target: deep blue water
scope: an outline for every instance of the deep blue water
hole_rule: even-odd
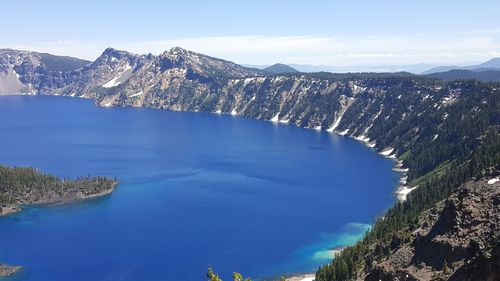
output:
[[[331,134],[236,117],[131,108],[97,108],[91,101],[58,97],[0,96],[0,164],[32,166],[59,176],[100,175],[117,176],[120,182],[118,189],[110,196],[94,200],[50,207],[27,207],[24,212],[0,219],[0,261],[25,266],[24,271],[9,280],[35,281],[123,280],[145,280],[184,281],[203,280],[208,265],[213,265],[227,280],[234,269],[257,279],[284,273],[312,271],[328,260],[327,249],[354,242],[366,229],[367,225],[394,202],[393,191],[399,176],[391,170],[393,163],[356,141]]]

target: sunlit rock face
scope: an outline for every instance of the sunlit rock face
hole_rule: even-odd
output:
[[[22,51],[0,50],[0,90],[4,92],[21,92],[31,94],[47,94],[96,99],[96,103],[101,106],[123,106],[148,107],[178,111],[189,111],[227,114],[281,123],[287,123],[307,128],[332,132],[351,137],[379,151],[383,156],[396,159],[412,150],[422,149],[421,145],[416,147],[416,142],[437,148],[451,136],[448,128],[463,116],[454,116],[455,109],[467,107],[471,116],[478,113],[490,112],[495,105],[500,90],[491,85],[462,81],[445,83],[439,80],[403,73],[378,73],[338,74],[326,73],[306,74],[302,73],[270,74],[256,69],[244,67],[234,63],[175,47],[159,55],[139,55],[108,48],[92,63],[76,59]],[[415,186],[404,186],[412,180],[415,173],[420,175],[425,171],[412,169],[412,163],[404,156],[398,163],[398,170],[408,172],[408,177],[402,182],[401,199],[405,199],[407,191]],[[486,127],[470,133],[477,139],[485,133]]]

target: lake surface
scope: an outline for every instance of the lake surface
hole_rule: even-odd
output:
[[[204,280],[207,267],[211,265],[227,280],[235,270],[257,279],[279,275],[283,273],[311,271],[330,259],[330,249],[352,243],[361,236],[371,222],[395,201],[393,193],[399,175],[392,171],[393,162],[377,155],[374,151],[351,139],[337,135],[237,117],[131,108],[97,108],[92,101],[59,97],[0,96],[0,163],[8,165],[33,166],[62,177],[75,177],[81,175],[99,175],[116,176],[120,182],[118,189],[112,195],[94,200],[50,207],[27,207],[24,212],[0,219],[0,261],[25,267],[21,273],[9,279],[26,281],[133,280],[191,281]]]

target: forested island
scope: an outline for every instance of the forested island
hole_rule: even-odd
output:
[[[41,172],[34,168],[28,167],[14,167],[0,166],[0,217],[21,211],[22,205],[67,203],[73,201],[103,196],[111,193],[116,186],[118,180],[105,177],[80,177],[76,179],[62,179],[52,175]],[[0,264],[0,277],[7,276],[13,274],[22,268],[18,266],[9,266]]]

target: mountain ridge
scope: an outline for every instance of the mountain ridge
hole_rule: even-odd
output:
[[[350,137],[373,149],[381,155],[395,160],[396,169],[402,176],[397,192],[402,201],[389,210],[385,220],[379,220],[374,226],[374,231],[367,234],[367,242],[384,241],[425,209],[446,197],[456,188],[498,162],[498,116],[499,84],[474,81],[459,81],[445,82],[437,79],[402,73],[359,73],[343,74],[321,73],[295,73],[268,75],[257,70],[174,47],[158,56],[121,53],[106,49],[97,60],[81,69],[63,73],[49,73],[42,77],[36,70],[17,73],[21,82],[31,81],[28,89],[32,94],[61,95],[95,99],[96,105],[147,107],[170,110],[227,114],[324,131]],[[344,262],[350,273],[344,276],[355,277],[363,268],[358,264],[369,265],[368,260],[355,251],[365,251],[368,244],[361,244],[346,249],[333,264]],[[324,267],[318,273],[328,272],[330,267]],[[327,278],[317,280],[344,280]],[[358,257],[355,263],[351,255]],[[3,82],[0,76],[0,90]],[[390,224],[393,220],[399,223]]]
[[[296,73],[300,72],[296,69],[288,65],[279,63],[277,63],[262,69],[262,70],[266,72],[274,74],[292,73]]]
[[[500,69],[495,70],[493,69],[486,70],[480,69],[475,70],[457,69],[453,69],[448,71],[428,74],[425,76],[430,77],[437,78],[441,79],[445,81],[449,81],[461,79],[461,80],[470,79],[474,79],[485,82],[500,82]]]
[[[479,64],[464,66],[441,66],[435,67],[420,73],[420,74],[424,75],[436,73],[445,72],[452,70],[469,70],[474,71],[495,70],[500,70],[500,58],[493,58],[485,62]]]

